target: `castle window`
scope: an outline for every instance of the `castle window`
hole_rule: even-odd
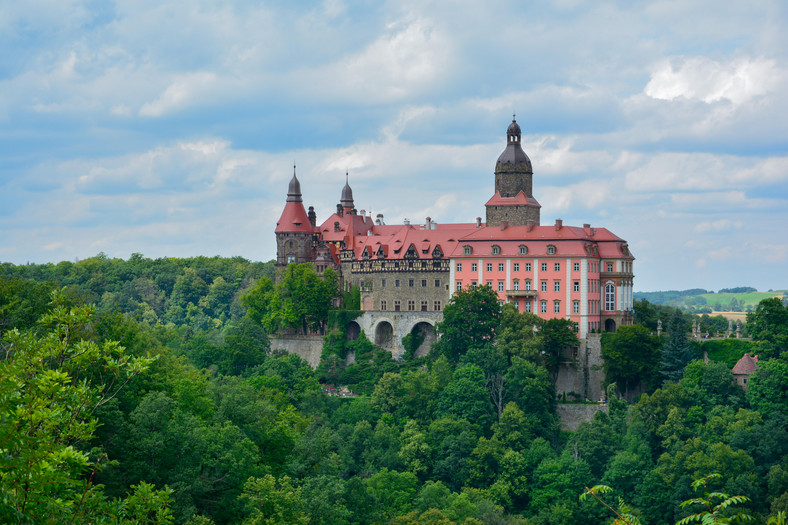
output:
[[[289,241],[289,248],[291,248],[292,249],[294,245],[293,241],[291,241],[293,240]]]
[[[560,263],[554,263],[554,271],[559,272],[561,267]]]
[[[421,282],[421,286],[423,287],[427,287],[427,281],[428,280],[424,279]]]
[[[554,313],[560,313],[560,301],[556,300],[555,302],[554,300]]]
[[[513,271],[515,272],[519,272],[520,268],[520,267],[519,263],[513,263]]]
[[[487,281],[486,281],[485,285],[491,288],[492,288],[492,282],[493,281],[489,280]]]
[[[464,255],[470,255],[472,254],[472,250],[471,246],[465,246],[464,245],[463,250]]]
[[[439,301],[434,301],[434,311],[440,311],[441,309],[441,302]]]
[[[287,258],[288,265],[290,263],[294,263],[295,261],[295,256],[291,255],[288,255]]]
[[[607,283],[605,286],[605,311],[615,311],[615,287],[613,283]]]
[[[461,289],[462,291],[462,283],[461,281],[457,281],[456,284],[456,290],[460,291]]]
[[[426,300],[422,300],[421,303],[421,311],[428,311],[428,303]]]
[[[504,270],[504,263],[499,263],[498,266],[498,270],[499,272],[503,272]]]
[[[401,280],[397,279],[395,281],[395,287],[400,287],[400,281]]]
[[[540,312],[543,313],[547,313],[547,301],[544,301],[544,300],[540,302]]]
[[[400,311],[401,307],[400,306],[400,302],[399,300],[395,300],[394,303],[394,311]]]
[[[579,292],[580,290],[580,283],[579,281],[575,281],[573,284],[573,291],[575,292]]]
[[[486,266],[486,270],[489,272],[493,271],[492,270],[492,263],[487,263]]]
[[[580,309],[580,302],[578,301],[573,301],[572,310],[575,314],[579,313]]]
[[[386,279],[381,279],[381,288],[385,288],[386,286]]]
[[[387,309],[387,304],[386,300],[381,300],[381,311],[386,311]]]
[[[525,263],[525,270],[526,272],[530,272],[532,271],[532,267],[531,263]]]
[[[477,263],[471,263],[471,271],[473,272],[477,272],[478,266],[477,268]]]
[[[519,248],[519,254],[522,255],[526,255],[527,253],[527,247],[524,245],[520,245]]]
[[[502,281],[498,281],[498,290],[499,292],[503,292],[504,290],[504,282]]]
[[[573,269],[575,272],[580,271],[580,264],[579,262],[575,262],[574,264],[573,262]]]
[[[415,311],[415,301],[411,300],[409,300],[408,303],[408,311]]]
[[[541,271],[546,272],[547,270],[547,263],[541,263]]]
[[[457,263],[456,266],[456,271],[458,272],[462,272],[462,263]]]
[[[414,287],[414,279],[409,279],[408,285],[410,286],[408,287]]]
[[[496,245],[493,245],[492,248],[492,253],[493,255],[497,255],[500,254],[500,247]]]
[[[530,291],[532,288],[532,281],[529,279],[525,281],[525,289],[526,291]]]
[[[473,281],[471,284],[472,289],[476,289],[478,284],[476,281]]]
[[[524,308],[525,312],[531,312],[531,302],[530,300],[526,300],[524,304]]]
[[[614,264],[611,262],[607,262],[607,272],[613,272],[614,270]]]
[[[514,280],[513,283],[513,290],[517,291],[518,289],[519,291],[519,282],[518,280]]]
[[[540,288],[542,292],[547,292],[547,281],[541,281]]]
[[[548,255],[552,255],[556,254],[556,247],[553,245],[548,245],[547,248],[547,253]]]
[[[560,292],[560,281],[554,281],[554,291],[556,292]]]
[[[437,279],[433,282],[435,283],[435,287],[438,288],[440,287],[440,281],[441,280]]]

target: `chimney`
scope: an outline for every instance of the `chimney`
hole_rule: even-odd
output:
[[[337,204],[337,210],[336,212],[338,216],[343,217],[344,215],[344,210],[341,204]]]
[[[477,217],[476,220],[476,228],[481,227],[481,217]]]
[[[528,232],[532,231],[535,225],[535,222],[532,220],[527,220],[526,223],[526,231]]]
[[[507,229],[509,225],[508,221],[501,221],[501,225],[500,227],[501,231],[502,231]]]
[[[383,219],[383,214],[379,213],[376,217],[376,224],[378,225],[382,225],[384,224]]]
[[[558,231],[562,229],[562,220],[560,219],[556,219],[555,224],[555,230]]]
[[[334,232],[339,232],[340,230],[340,225],[339,221],[335,221],[334,224]]]
[[[409,226],[410,224],[410,223],[409,219],[405,218],[403,221],[404,225]]]
[[[308,211],[308,216],[310,223],[312,227],[316,227],[316,214],[313,206],[309,206]]]

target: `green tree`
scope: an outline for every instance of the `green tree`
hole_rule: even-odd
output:
[[[742,513],[731,514],[729,508],[750,501],[746,496],[731,496],[722,492],[709,492],[708,482],[721,478],[720,474],[711,474],[703,478],[694,481],[691,487],[696,491],[703,489],[704,495],[687,500],[680,504],[682,508],[699,506],[703,509],[680,520],[675,525],[683,525],[696,522],[706,525],[721,524],[728,524],[737,521],[752,521],[753,519],[750,515]]]
[[[500,321],[501,311],[497,295],[489,286],[457,291],[446,306],[443,313],[443,321],[437,324],[436,330],[441,337],[435,344],[435,348],[450,360],[456,362],[469,348],[477,348],[493,342],[495,333]]]
[[[52,310],[40,320],[49,329],[41,336],[14,330],[5,335],[4,358],[0,363],[0,448],[3,454],[0,469],[0,521],[44,523],[65,521],[89,522],[106,512],[109,504],[100,488],[92,482],[96,473],[108,463],[108,458],[100,451],[89,451],[87,446],[93,437],[98,423],[94,413],[97,408],[111,401],[129,380],[150,366],[152,359],[127,355],[124,348],[112,341],[98,343],[80,337],[92,319],[94,308],[83,306],[65,308],[62,290],[53,293]]]
[[[757,341],[764,341],[772,350],[769,356],[777,356],[782,352],[788,351],[788,306],[784,306],[779,298],[771,298],[760,301],[754,313],[747,313],[747,332]]]
[[[662,360],[661,373],[665,381],[678,381],[683,375],[685,366],[694,358],[694,352],[686,336],[686,328],[682,314],[677,311],[671,319],[668,325],[668,335],[666,340],[662,345],[662,349],[661,356]]]
[[[771,359],[759,361],[757,370],[750,378],[746,396],[751,405],[765,415],[780,413],[788,416],[788,362],[781,359]]]
[[[332,307],[332,301],[339,296],[337,273],[329,268],[320,277],[310,263],[288,265],[280,276],[280,281],[276,284],[264,277],[242,297],[242,301],[252,319],[261,323],[268,333],[272,333],[284,329],[293,329],[305,334],[309,331],[322,332],[327,324],[329,311]]]
[[[249,516],[243,521],[243,525],[288,525],[307,524],[308,520],[302,511],[301,489],[292,485],[290,480],[287,476],[277,479],[268,474],[261,478],[250,477],[245,483],[240,498],[244,503]]]
[[[438,402],[438,413],[442,415],[451,415],[468,420],[479,429],[487,429],[493,421],[493,406],[490,401],[489,392],[485,385],[486,380],[483,371],[476,365],[465,365],[456,370],[451,381],[441,393]]]
[[[659,347],[655,338],[651,336],[648,329],[639,325],[621,326],[615,333],[605,335],[602,339],[602,354],[607,383],[615,383],[623,388],[624,395],[642,382],[647,387],[653,383],[659,367]]]
[[[547,321],[544,325],[542,331],[542,358],[545,366],[552,375],[554,382],[557,377],[559,369],[559,365],[567,360],[564,356],[564,352],[569,349],[578,346],[578,341],[575,333],[577,328],[577,323],[566,319],[554,318]]]

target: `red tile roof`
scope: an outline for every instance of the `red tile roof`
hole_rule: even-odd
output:
[[[754,373],[758,368],[757,363],[758,359],[757,356],[750,356],[749,353],[745,353],[739,361],[733,366],[732,373],[735,375],[750,375]]]
[[[501,196],[499,192],[496,192],[495,195],[488,200],[485,206],[498,205],[529,205],[529,206],[541,208],[541,206],[535,198],[526,196],[521,190],[515,197],[507,198]]]
[[[311,225],[307,214],[302,203],[290,201],[286,203],[285,207],[275,229],[275,233],[286,232],[291,232],[310,233],[316,230]]]

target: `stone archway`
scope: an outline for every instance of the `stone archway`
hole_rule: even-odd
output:
[[[616,324],[614,320],[612,319],[606,319],[605,322],[604,326],[604,330],[607,332],[614,333],[616,330]]]
[[[349,321],[346,332],[348,341],[352,341],[357,340],[359,336],[361,331],[360,325],[355,321]]]
[[[438,339],[434,327],[430,322],[422,321],[414,325],[410,333],[422,340],[420,345],[415,352],[414,357],[422,357],[428,355],[431,349],[433,343]]]
[[[387,321],[380,321],[375,328],[375,344],[381,347],[387,349],[391,347],[393,342],[393,332],[394,334],[393,326]]]

